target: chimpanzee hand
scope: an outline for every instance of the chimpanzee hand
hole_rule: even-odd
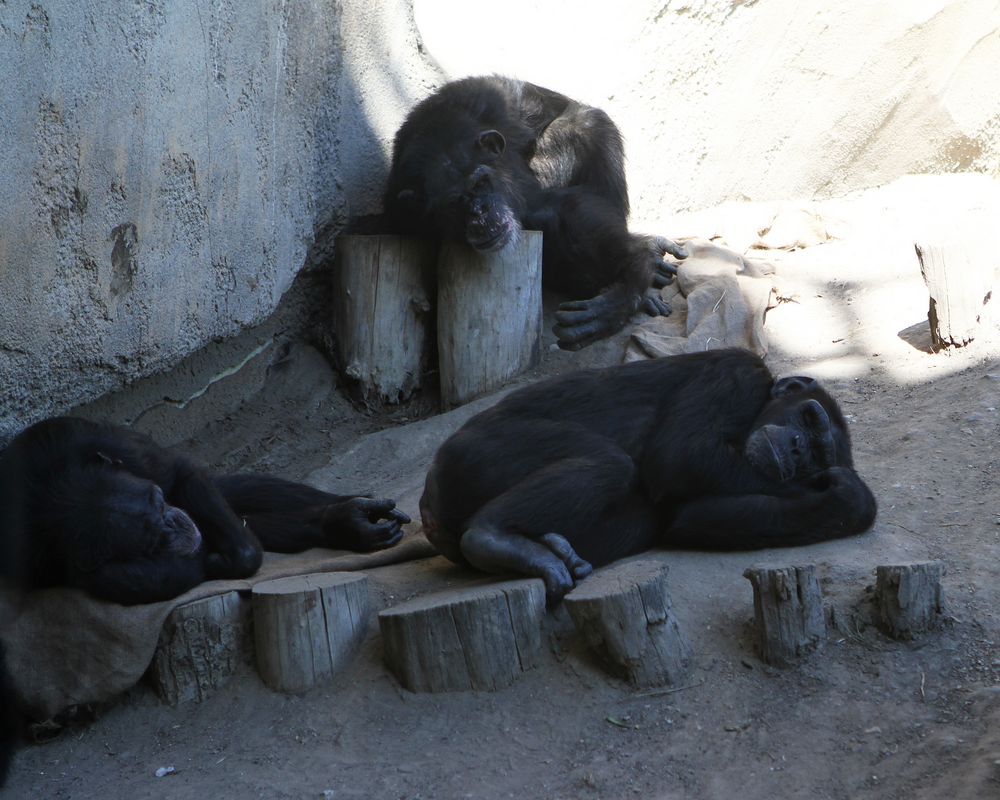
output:
[[[215,545],[216,549],[205,555],[205,573],[208,578],[229,579],[246,578],[256,573],[262,562],[263,552],[259,543],[246,527],[240,536]]]
[[[826,516],[841,521],[843,525],[853,528],[870,526],[876,513],[876,502],[869,488],[854,470],[846,467],[834,466],[821,471],[809,481],[811,487],[821,492],[821,502]]]
[[[407,515],[395,508],[395,501],[388,499],[376,499],[365,497],[355,497],[328,506],[324,512],[322,523],[324,531],[329,539],[329,547],[344,548],[362,552],[387,548],[397,543],[402,536],[401,526],[411,521]]]
[[[664,259],[663,255],[668,254],[680,260],[686,258],[689,254],[684,246],[664,237],[651,237],[650,246],[654,254],[654,262],[653,287],[658,289],[670,284],[677,272],[677,265]]]

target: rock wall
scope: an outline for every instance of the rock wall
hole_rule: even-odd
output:
[[[536,81],[606,108],[624,130],[635,225],[671,234],[671,214],[732,200],[811,199],[887,182],[907,172],[978,171],[1000,176],[1000,5],[994,0],[923,0],[889,5],[873,0],[836,5],[820,0],[644,0],[612,6],[602,0],[508,0],[502,9],[480,0],[275,0],[266,4],[216,0],[0,0],[0,175],[5,201],[0,207],[0,440],[44,415],[60,412],[172,366],[207,343],[256,325],[270,314],[300,269],[325,263],[346,218],[377,211],[392,136],[407,109],[447,77],[498,71]]]
[[[0,441],[33,420],[63,410],[168,367],[210,341],[263,321],[304,265],[322,262],[348,213],[376,211],[379,178],[385,171],[387,140],[432,70],[418,51],[409,3],[320,0],[242,3],[237,0],[35,0],[0,1],[0,142],[0,176],[6,201],[0,205]],[[394,97],[371,96],[382,75],[394,83]]]

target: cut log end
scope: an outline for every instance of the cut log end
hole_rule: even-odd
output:
[[[510,685],[525,671],[537,665],[541,650],[541,623],[545,608],[544,582],[536,579],[525,579],[426,595],[383,611],[379,615],[386,664],[403,686],[413,692],[441,692],[467,690],[495,690]]]
[[[823,610],[823,601],[814,566],[767,568],[749,568],[743,573],[753,586],[757,646],[761,657],[766,663],[777,666],[787,666],[822,646],[826,638],[826,622]]]
[[[343,667],[364,639],[370,614],[370,602],[367,576],[356,573],[338,573],[334,572],[296,576],[257,583],[252,590],[255,647],[259,674],[266,685],[278,691],[300,692],[330,678]]]
[[[541,354],[541,320],[542,233],[535,231],[522,231],[517,241],[494,253],[481,253],[465,245],[444,243],[439,256],[437,330],[442,403],[444,407],[457,406],[500,386],[513,377],[537,364]]]
[[[165,621],[147,677],[162,700],[172,705],[188,701],[203,701],[230,680],[241,664],[252,661],[250,604],[235,591],[191,602],[175,608]]]
[[[944,601],[941,584],[943,566],[939,560],[902,565],[886,565],[876,567],[875,609],[878,625],[889,636],[896,639],[913,639],[938,627],[943,617]]]
[[[677,684],[685,675],[691,652],[673,613],[667,586],[667,566],[656,561],[642,560],[620,563],[597,571],[566,596],[564,601],[574,624],[611,672],[639,688]]]

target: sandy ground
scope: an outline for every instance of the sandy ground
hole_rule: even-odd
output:
[[[840,237],[790,252],[769,250],[765,256],[777,264],[783,302],[768,313],[769,362],[777,373],[803,372],[823,378],[849,415],[858,468],[874,490],[881,507],[874,531],[859,538],[788,550],[724,554],[663,551],[645,555],[668,564],[675,611],[695,654],[687,681],[668,691],[637,691],[603,673],[572,633],[562,608],[548,615],[543,664],[503,691],[417,695],[401,689],[383,667],[377,625],[350,667],[329,685],[292,697],[269,692],[249,666],[205,703],[166,707],[140,685],[89,725],[68,729],[52,743],[20,752],[5,797],[524,798],[980,798],[1000,796],[1000,565],[1000,517],[996,489],[1000,466],[1000,342],[990,329],[963,351],[930,354],[925,319],[927,299],[912,248],[912,232],[886,213],[900,198],[882,195],[857,205]],[[392,492],[412,511],[428,455],[462,415],[411,422],[416,407],[376,418],[359,414],[337,391],[335,378],[316,351],[297,344],[255,397],[198,431],[186,445],[206,461],[225,469],[263,466],[326,483]],[[751,636],[752,594],[741,572],[751,564],[816,564],[823,590],[838,622],[825,648],[791,669],[773,670],[754,656]],[[876,564],[943,560],[948,614],[943,629],[912,643],[892,642],[872,626],[870,600]],[[474,577],[439,558],[369,572],[383,606]],[[613,363],[621,355],[623,336],[577,355],[548,351],[542,373],[585,363]],[[153,777],[162,766],[176,767],[166,778]],[[729,240],[746,245],[735,228]]]

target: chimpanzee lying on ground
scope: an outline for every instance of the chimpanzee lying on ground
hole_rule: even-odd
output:
[[[804,544],[863,532],[873,524],[877,508],[873,495],[854,470],[847,427],[837,404],[814,379],[799,376],[775,380],[758,356],[739,350],[719,350],[565,374],[518,390],[470,420],[440,447],[428,475],[420,507],[427,538],[448,558],[490,572],[515,572],[544,578],[550,600],[558,599],[596,567],[655,545],[736,549]]]
[[[662,286],[675,269],[661,259],[664,252],[684,258],[685,249],[666,239],[636,236],[627,231],[628,202],[622,141],[618,129],[604,112],[544,88],[514,79],[495,76],[463,79],[447,84],[412,110],[396,135],[384,206],[391,227],[395,232],[454,239],[482,251],[498,250],[516,238],[521,228],[543,231],[543,280],[546,286],[575,298],[559,307],[555,331],[562,347],[574,350],[621,329],[640,306],[653,315],[670,311],[657,295],[645,296],[652,283]]]
[[[391,501],[330,494],[308,486],[262,475],[212,476],[185,457],[161,447],[146,436],[122,427],[68,417],[45,420],[20,433],[0,456],[0,485],[3,489],[2,534],[17,554],[25,588],[59,585],[78,587],[97,597],[129,605],[172,598],[206,579],[248,577],[260,567],[262,551],[293,552],[316,546],[366,551],[390,547],[402,537],[401,525],[409,520]]]

